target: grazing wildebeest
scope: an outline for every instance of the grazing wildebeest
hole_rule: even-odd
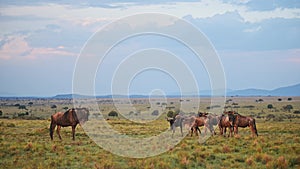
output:
[[[60,128],[63,127],[72,126],[72,132],[73,140],[75,140],[75,129],[77,125],[78,124],[82,124],[86,121],[88,120],[89,111],[85,108],[77,108],[75,109],[73,108],[68,110],[64,113],[62,112],[58,112],[54,114],[51,116],[50,133],[51,140],[53,140],[53,133],[55,129],[56,125],[57,127],[57,133],[59,137],[60,141],[62,139],[60,135]]]
[[[219,124],[219,122],[221,118],[221,116],[219,115],[215,115],[209,114],[207,115],[208,121],[206,122],[208,127],[205,127],[205,133],[207,132],[207,128],[209,129],[212,134],[212,135],[216,135],[216,133],[214,129],[214,126]]]
[[[234,128],[235,134],[238,134],[238,127],[243,127],[241,128],[250,127],[251,133],[252,131],[252,136],[258,136],[255,120],[254,118],[246,116],[243,116],[237,113],[236,115],[235,113],[235,117]]]
[[[168,122],[169,120],[170,125],[170,129],[173,131],[172,136],[172,138],[175,132],[176,127],[180,127],[181,133],[182,137],[183,136],[183,132],[182,130],[183,126],[183,122],[184,118],[182,115],[176,115],[176,116],[172,118],[168,117],[167,120]]]
[[[201,132],[199,128],[199,127],[204,126],[205,128],[205,133],[206,133],[208,128],[212,135],[216,133],[215,132],[213,126],[218,124],[220,118],[219,116],[215,116],[207,113],[206,112],[202,113],[203,112],[198,112],[198,117],[196,118],[195,119],[191,129],[191,137],[193,132],[196,132],[196,135],[198,130],[201,135]]]
[[[234,124],[235,119],[233,110],[228,112],[224,112],[221,116],[218,124],[220,131],[220,135],[222,135],[224,134],[225,137],[226,132],[226,128],[229,127],[230,131],[228,137],[232,136]]]
[[[198,130],[201,135],[201,131],[199,127],[205,126],[207,119],[207,117],[196,117],[195,116],[194,121],[191,127],[191,138],[193,134],[195,131],[197,136],[198,134]]]

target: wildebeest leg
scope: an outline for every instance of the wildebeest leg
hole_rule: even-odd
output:
[[[235,126],[234,129],[234,133],[237,134],[238,134],[238,126]]]
[[[57,130],[56,130],[60,140],[62,140],[60,133],[60,130],[61,126],[59,125],[57,125]]]
[[[73,125],[72,128],[72,139],[75,140],[75,131],[76,125]]]
[[[199,127],[197,125],[196,130],[196,134],[198,130],[200,135],[201,133],[201,131]],[[197,135],[198,135],[198,134],[197,133]]]
[[[212,125],[209,125],[209,129],[212,135],[215,135],[216,134]]]
[[[56,124],[51,122],[50,127],[50,135],[52,141],[53,139],[53,133],[55,129],[56,125]]]
[[[228,127],[223,127],[223,134],[225,138],[226,136],[226,128]]]
[[[223,135],[223,129],[219,124],[219,127],[220,135]]]
[[[181,124],[180,127],[182,137],[183,137],[183,133],[182,126]]]
[[[175,127],[173,125],[172,130],[172,138],[173,138],[175,131]]]
[[[233,127],[231,126],[228,128],[230,129],[229,133],[229,137],[232,137],[233,135]]]

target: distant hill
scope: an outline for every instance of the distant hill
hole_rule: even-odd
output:
[[[298,85],[286,86],[288,87],[282,87],[272,90],[254,89],[234,90],[230,92],[227,92],[227,95],[230,96],[266,96],[300,96],[300,84],[296,84]]]
[[[300,96],[300,84],[284,87],[281,87],[273,90],[253,89],[235,90],[226,89],[227,96],[280,96]],[[75,94],[60,94],[52,97],[48,97],[20,96],[6,96],[4,93],[2,96],[0,92],[0,99],[19,99],[17,98],[30,99],[42,98],[49,99],[62,99],[83,98],[94,98],[94,96],[90,96]],[[169,98],[190,97],[196,97],[200,96],[205,97],[210,97],[211,95],[211,91],[209,90],[203,90],[202,92],[201,90],[199,95],[195,94],[181,95],[179,93],[175,93],[170,95],[165,96]],[[96,98],[128,98],[128,96],[126,95],[98,95],[100,96],[96,96]],[[149,98],[149,96],[145,95],[130,95],[129,98]],[[163,96],[150,96],[153,97],[165,97]],[[218,91],[213,92],[218,94]]]

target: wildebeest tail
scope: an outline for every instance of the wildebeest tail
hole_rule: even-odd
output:
[[[53,116],[51,116],[51,121],[49,130],[50,132],[50,137],[52,141],[53,138]]]
[[[255,131],[255,133],[258,137],[258,132],[257,131],[255,119],[253,119],[253,127]]]

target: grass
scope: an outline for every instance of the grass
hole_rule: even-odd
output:
[[[38,106],[36,101],[29,109],[34,110],[45,110],[40,115],[46,119],[42,120],[0,119],[0,164],[1,168],[300,168],[300,118],[295,117],[291,119],[283,118],[283,121],[257,119],[257,125],[259,137],[252,138],[249,128],[240,129],[238,136],[231,138],[220,136],[213,136],[200,145],[196,136],[192,137],[188,136],[183,139],[180,143],[166,152],[157,156],[139,159],[130,158],[117,156],[101,148],[88,137],[79,125],[76,130],[76,140],[72,142],[71,128],[62,128],[61,133],[63,140],[60,141],[55,132],[54,141],[50,141],[49,132],[49,126],[50,122],[49,117],[53,110],[48,106],[54,103],[61,107],[67,105],[58,101],[46,101],[41,101]],[[111,118],[108,122],[113,128],[121,133],[137,137],[147,137],[156,135],[169,128],[167,121],[162,117],[154,121],[144,124],[131,122],[122,118]],[[234,102],[238,102],[241,107],[244,105],[255,105],[254,109],[239,108],[240,114],[250,115],[251,112],[256,114],[264,110],[265,115],[272,113],[277,116],[282,115],[293,114],[288,112],[274,112],[266,108],[266,105],[270,103],[278,107],[288,104],[292,104],[295,109],[299,109],[299,98],[293,98],[292,102],[284,102],[284,97],[282,102],[278,103],[277,98],[264,98],[265,103],[255,103],[255,98],[233,98]],[[0,109],[9,116],[15,111],[19,110],[9,106],[11,103],[7,101],[6,106],[2,105]],[[104,105],[105,112],[109,112],[112,108],[108,105]],[[140,104],[136,107],[141,109],[146,105]],[[16,101],[21,104],[29,101]],[[175,134],[179,134],[179,129],[177,129]],[[38,114],[38,111],[33,111],[34,114]]]

